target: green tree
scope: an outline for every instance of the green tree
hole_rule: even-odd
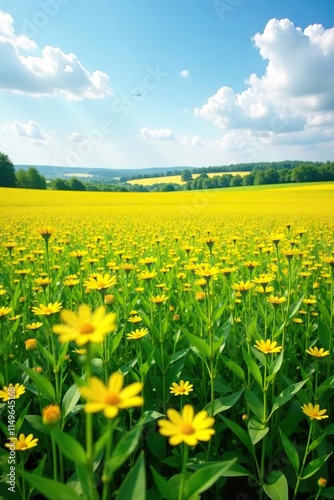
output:
[[[181,180],[185,182],[193,180],[192,179],[192,175],[190,171],[188,170],[183,170],[181,174]]]
[[[56,190],[69,190],[69,187],[67,183],[63,179],[57,178],[55,179],[53,179],[50,184],[51,189]]]
[[[68,182],[68,185],[70,190],[79,191],[85,191],[86,189],[85,185],[79,180],[78,179],[74,177],[75,178],[71,178]]]
[[[16,187],[16,183],[17,183],[15,174],[15,170],[14,166],[12,162],[7,155],[1,152],[0,153],[0,186],[5,187]]]
[[[18,187],[22,188],[37,189],[46,189],[46,181],[44,177],[40,174],[36,168],[31,167],[26,171],[21,169],[16,172],[16,176],[18,184]]]
[[[234,175],[233,175],[230,181],[230,187],[242,186],[242,177],[238,174]]]

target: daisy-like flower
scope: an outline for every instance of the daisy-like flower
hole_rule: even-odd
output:
[[[258,277],[254,278],[253,279],[252,281],[257,284],[262,286],[265,289],[269,283],[275,279],[275,276],[271,274],[262,274]]]
[[[268,339],[269,340],[264,340],[256,341],[256,345],[254,347],[262,352],[262,353],[267,354],[279,353],[283,347],[282,346],[278,346],[276,341],[272,342]]]
[[[138,340],[142,338],[148,334],[149,332],[150,331],[146,328],[140,328],[142,329],[137,329],[127,334],[127,339],[132,340]]]
[[[33,447],[37,446],[38,440],[38,438],[34,438],[32,433],[26,436],[23,434],[19,434],[19,438],[13,437],[8,438],[10,442],[11,443],[5,443],[5,447],[12,449],[14,445],[15,446],[15,450],[18,451],[24,451]]]
[[[69,254],[70,256],[75,258],[79,261],[86,255],[89,253],[85,250],[78,250],[76,251],[71,251]]]
[[[207,412],[204,409],[195,415],[193,407],[187,403],[183,408],[180,415],[176,410],[171,408],[167,410],[167,415],[168,419],[162,419],[158,421],[159,429],[160,434],[169,438],[169,442],[173,447],[183,442],[189,446],[193,446],[197,445],[199,441],[209,441],[212,435],[214,435],[215,431],[212,427],[215,421],[213,417],[209,417]]]
[[[24,341],[26,349],[26,350],[31,351],[36,349],[37,347],[37,343],[36,339],[32,338]]]
[[[10,307],[6,307],[2,306],[1,308],[0,306],[0,320],[9,314],[12,310],[12,308]]]
[[[129,318],[128,319],[129,322],[134,323],[139,323],[143,320],[142,319],[139,315],[134,315]]]
[[[156,277],[157,276],[157,272],[155,271],[144,271],[140,273],[139,276],[140,279],[145,281],[149,281]]]
[[[319,348],[317,347],[311,347],[305,351],[307,352],[307,353],[315,357],[324,357],[330,354],[330,351],[328,350],[325,351],[324,348],[317,349]]]
[[[37,315],[42,315],[49,316],[58,312],[62,309],[62,304],[58,302],[54,302],[56,303],[49,303],[47,306],[41,303],[39,307],[32,307],[32,312]]]
[[[170,389],[170,393],[175,395],[176,396],[189,395],[190,392],[193,391],[193,385],[189,383],[189,381],[184,382],[184,380],[180,380],[180,383],[178,384],[175,382],[173,382],[171,387],[168,389]]]
[[[247,282],[241,281],[239,283],[235,283],[231,285],[231,288],[235,290],[236,291],[238,291],[243,294],[247,293],[247,292],[255,286],[251,281],[245,281]]]
[[[196,275],[205,278],[207,282],[209,282],[211,278],[217,275],[220,271],[218,267],[214,266],[210,266],[210,265],[206,263],[204,264],[198,265],[195,267],[195,271],[194,271]]]
[[[116,326],[115,322],[116,316],[115,314],[111,313],[106,314],[106,310],[104,306],[99,306],[93,313],[87,304],[81,304],[76,313],[70,310],[63,310],[60,316],[63,324],[53,326],[52,331],[55,333],[60,335],[59,339],[62,344],[71,341],[75,341],[77,345],[81,346],[86,344],[89,342],[98,343],[102,343],[107,334],[115,330]]]
[[[305,404],[301,407],[304,414],[306,414],[311,420],[315,419],[316,420],[321,420],[329,417],[329,416],[324,414],[328,411],[326,409],[320,410],[320,406],[317,404],[313,406],[311,403],[307,403],[309,404]]]
[[[60,421],[61,417],[61,411],[59,406],[57,405],[50,405],[42,409],[42,420],[44,425],[51,426],[55,425],[56,423]]]
[[[34,283],[39,286],[43,289],[44,289],[50,284],[52,280],[49,278],[38,278],[34,280]]]
[[[260,265],[261,264],[257,261],[246,261],[245,263],[244,261],[244,266],[245,266],[251,271],[256,267]]]
[[[313,305],[317,303],[317,300],[313,298],[305,298],[307,299],[303,299],[303,303],[309,306]]]
[[[37,231],[42,237],[45,241],[49,240],[55,230],[55,227],[51,226],[42,226],[37,229]]]
[[[97,274],[96,279],[92,277],[84,281],[84,286],[89,290],[99,290],[97,291],[105,290],[113,286],[117,283],[116,277],[112,276],[111,276],[107,273],[103,274],[105,275],[99,274]]]
[[[88,387],[80,387],[80,391],[83,397],[88,401],[85,406],[85,413],[94,413],[103,411],[105,418],[113,418],[117,416],[120,409],[130,408],[131,407],[142,406],[144,402],[143,398],[137,394],[142,390],[143,385],[139,382],[135,382],[124,388],[123,389],[124,380],[123,375],[119,372],[115,372],[110,376],[107,387],[96,377],[90,378]]]
[[[63,282],[64,285],[69,287],[71,288],[80,283],[79,279],[75,278],[66,278]]]
[[[43,323],[41,322],[32,322],[32,323],[25,325],[25,328],[29,330],[36,330],[42,326],[43,326]]]
[[[275,307],[287,301],[286,297],[281,297],[270,295],[266,300]]]
[[[162,305],[164,302],[168,300],[168,296],[167,298],[165,294],[160,295],[152,296],[150,300],[155,304],[158,306]]]
[[[17,399],[22,395],[25,393],[25,388],[24,386],[19,384],[20,383],[16,383],[14,387],[12,383],[11,382],[8,386],[4,386],[2,390],[0,390],[0,399],[4,400],[2,402],[6,402],[10,399]]]

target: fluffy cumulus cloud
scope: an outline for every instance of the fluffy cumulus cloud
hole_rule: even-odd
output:
[[[169,129],[156,129],[142,128],[140,131],[141,136],[145,139],[149,141],[176,141],[177,137],[173,130]]]
[[[188,78],[190,75],[190,71],[186,69],[185,69],[181,71],[180,72],[180,76],[184,78]]]
[[[16,121],[11,125],[11,129],[18,135],[22,137],[26,137],[37,140],[42,141],[46,140],[48,137],[48,135],[37,122],[31,120],[26,123],[22,123],[18,121]]]
[[[334,28],[326,29],[320,24],[311,25],[303,30],[295,25],[288,19],[270,19],[262,33],[257,33],[253,38],[253,42],[263,59],[268,61],[265,73],[261,77],[253,73],[246,82],[247,87],[242,93],[237,93],[230,87],[222,87],[201,107],[194,110],[194,115],[211,121],[227,132],[242,130],[250,132],[261,141],[273,141],[279,143],[291,140],[291,132],[301,143],[305,137],[305,143],[310,141],[313,133],[317,141],[329,141],[333,131],[334,117]],[[237,133],[229,133],[221,140],[226,147],[235,148]],[[314,132],[321,126],[321,131]]]
[[[36,44],[25,35],[15,35],[13,16],[4,12],[0,12],[0,60],[7,62],[0,66],[0,91],[6,92],[23,93],[38,96],[52,96],[61,95],[70,100],[93,99],[104,98],[112,94],[108,75],[98,70],[91,73],[87,70],[73,53],[65,54],[60,48],[49,46],[42,47],[40,55],[34,55],[37,49]]]

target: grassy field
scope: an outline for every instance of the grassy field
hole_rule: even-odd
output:
[[[31,500],[65,498],[82,500],[183,500],[258,499],[289,500],[334,498],[334,487],[329,483],[334,474],[333,445],[334,331],[334,183],[294,184],[161,193],[114,193],[23,190],[0,188],[0,213],[2,224],[0,236],[0,498],[9,498],[8,486],[13,483],[17,498]]]
[[[137,179],[132,180],[127,183],[135,185],[139,184],[145,186],[150,186],[154,184],[172,183],[179,184],[185,184],[186,182],[181,180],[181,175],[176,175],[172,176],[166,176],[153,178]],[[248,174],[249,172],[242,171],[238,172],[237,170],[232,172],[208,173],[208,177],[211,178],[218,175],[222,175],[227,174],[244,176]],[[201,174],[192,174],[192,178],[195,179]]]

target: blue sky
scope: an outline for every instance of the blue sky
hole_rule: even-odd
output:
[[[334,161],[334,8],[332,0],[117,0],[52,0],[0,1],[0,150],[8,155],[15,164],[52,165],[122,168],[227,165],[233,163],[295,159],[319,161]]]

